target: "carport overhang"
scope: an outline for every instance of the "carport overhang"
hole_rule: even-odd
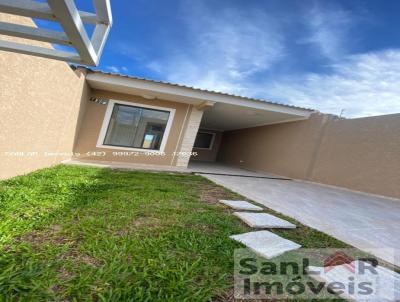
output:
[[[150,100],[157,99],[173,101],[183,103],[191,104],[200,109],[204,110],[202,121],[200,127],[206,129],[212,130],[227,131],[258,126],[297,121],[307,119],[316,110],[287,105],[279,104],[268,101],[250,98],[210,91],[179,85],[163,82],[131,77],[122,75],[89,70],[86,77],[87,82],[92,89],[115,92],[133,95],[138,95]]]

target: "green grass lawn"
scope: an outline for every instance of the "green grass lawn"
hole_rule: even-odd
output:
[[[226,300],[232,290],[233,260],[234,249],[242,246],[227,237],[250,230],[224,206],[217,203],[218,199],[241,197],[198,176],[178,174],[118,171],[114,170],[60,165],[56,167],[37,171],[28,175],[0,182],[0,301],[193,301]],[[296,223],[299,227],[295,230],[275,232],[306,247],[346,247],[343,243],[324,234]]]

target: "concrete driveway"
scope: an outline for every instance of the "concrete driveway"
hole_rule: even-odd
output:
[[[380,258],[400,266],[400,200],[375,196],[333,187],[298,181],[254,178],[233,176],[213,175],[208,174],[203,176],[267,207],[287,215],[308,226],[326,233],[362,250],[368,251]],[[189,168],[193,171],[215,172],[224,173],[223,165],[197,164],[192,164]],[[268,176],[268,174],[261,174],[235,168],[229,167],[225,171],[229,174],[238,174]]]

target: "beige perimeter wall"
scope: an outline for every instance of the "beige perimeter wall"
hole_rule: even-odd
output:
[[[218,157],[220,161],[248,169],[265,171],[279,175],[343,187],[360,191],[400,198],[400,114],[354,119],[336,119],[329,115],[313,114],[309,120],[225,132]]]
[[[84,108],[89,90],[85,84],[84,74],[79,71],[73,71],[67,63],[15,53],[0,51],[0,179],[6,178],[30,172],[36,169],[50,166],[70,157],[76,137],[78,128],[84,112]],[[0,21],[34,26],[32,19],[4,14],[0,14]],[[45,43],[27,41],[20,39],[0,36],[4,40],[22,41],[45,47],[51,47]]]

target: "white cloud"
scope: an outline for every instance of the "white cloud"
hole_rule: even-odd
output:
[[[400,50],[387,50],[385,51],[354,55],[332,66],[333,72],[327,75],[310,73],[298,78],[288,78],[284,81],[270,83],[263,87],[253,87],[258,94],[265,92],[272,98],[278,98],[295,105],[315,108],[323,112],[338,114],[343,108],[345,117],[356,117],[387,114],[400,112]]]
[[[307,36],[298,40],[298,43],[303,43],[314,44],[321,55],[322,55],[329,59],[336,59],[346,53],[348,49],[348,45],[350,42],[347,38],[348,30],[356,23],[357,17],[340,8],[333,9],[328,7],[322,7],[316,3],[304,17],[304,22],[309,31]]]
[[[184,45],[172,45],[163,50],[163,56],[150,59],[143,53],[139,61],[150,70],[159,74],[159,77],[168,81],[206,89],[268,99],[305,107],[315,108],[323,112],[337,114],[343,109],[345,117],[357,117],[400,112],[400,50],[391,50],[351,55],[349,31],[358,21],[357,17],[340,8],[330,9],[315,6],[301,23],[307,27],[306,33],[295,42],[311,45],[308,61],[316,56],[324,56],[328,73],[291,72],[289,67],[285,73],[276,73],[278,63],[284,66],[291,50],[284,28],[291,20],[276,19],[273,14],[247,9],[243,11],[232,8],[212,11],[198,2],[188,2],[186,11],[180,13],[184,22],[183,32],[188,36],[188,42]],[[133,46],[129,51],[137,51]]]
[[[273,65],[284,57],[285,53],[281,35],[275,18],[262,12],[251,10],[245,12],[232,8],[214,12],[203,6],[199,2],[195,4],[190,2],[189,9],[183,13],[187,32],[191,40],[191,46],[183,52],[176,49],[171,50],[169,56],[161,61],[152,61],[147,64],[148,68],[165,76],[168,81],[176,82],[192,86],[207,88],[212,90],[227,91],[238,93],[242,91],[241,82],[258,72],[269,70]]]
[[[170,81],[186,84],[207,89],[269,99],[306,107],[314,108],[327,113],[339,114],[343,108],[345,117],[356,117],[385,114],[400,112],[400,50],[390,50],[380,52],[350,55],[348,31],[357,21],[357,17],[342,9],[329,9],[315,6],[307,16],[308,34],[301,42],[314,45],[314,50],[328,59],[326,64],[331,70],[330,74],[319,73],[299,73],[294,76],[289,73],[274,77],[274,65],[286,57],[284,33],[279,27],[280,21],[269,15],[258,12],[250,12],[244,13],[230,9],[219,13],[217,18],[199,6],[187,15],[189,29],[198,50],[190,55],[180,54],[169,58],[169,62],[153,62],[153,66]],[[263,81],[262,74],[255,84],[253,75],[269,70],[270,74]]]
[[[158,73],[162,73],[163,68],[161,63],[160,65],[160,63],[156,61],[153,61],[151,62],[147,64],[146,63],[146,68],[154,72]]]
[[[110,71],[114,73],[127,73],[129,71],[127,67],[125,66],[116,66],[112,65],[110,66],[106,66],[105,68]]]

